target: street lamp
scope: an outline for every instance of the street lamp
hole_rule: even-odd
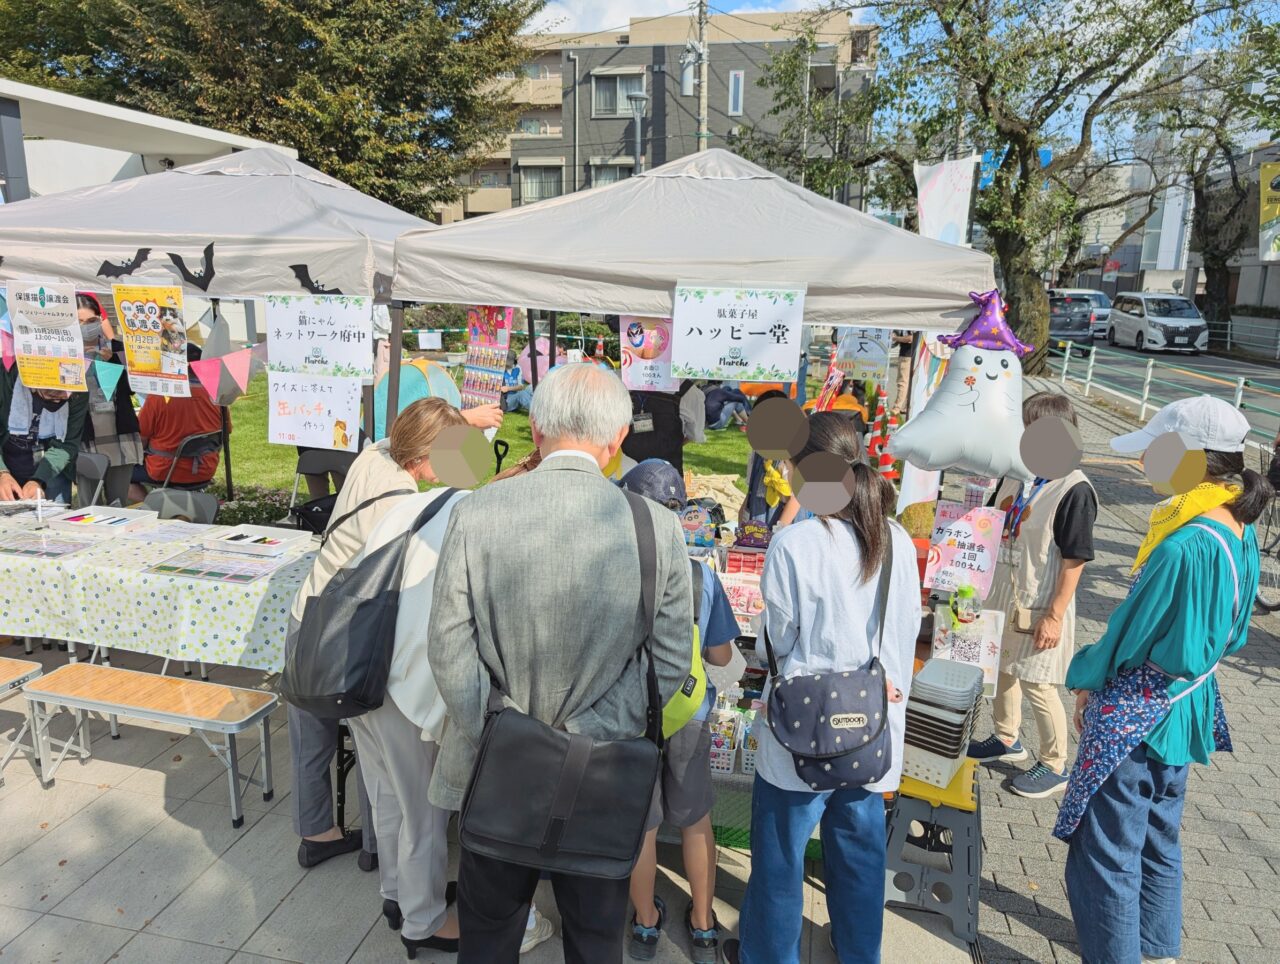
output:
[[[648,95],[641,92],[628,93],[627,98],[631,106],[634,124],[635,162],[634,173],[638,174],[643,171],[643,163],[641,127],[646,106],[649,99]]]

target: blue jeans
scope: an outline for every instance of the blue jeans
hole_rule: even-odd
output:
[[[730,401],[723,404],[719,418],[713,424],[708,426],[711,430],[722,430],[728,427],[732,419],[733,415],[740,412],[744,414],[749,413],[750,409],[749,405],[742,402]]]
[[[1148,756],[1145,744],[1140,745],[1126,758],[1090,800],[1079,827],[1071,837],[1065,871],[1067,889],[1083,960],[1097,964],[1138,961],[1142,954],[1153,958],[1180,957],[1182,861],[1179,833],[1189,766],[1170,766]]]
[[[875,964],[880,961],[886,858],[886,829],[883,796],[859,788],[815,793],[780,789],[756,776],[753,788],[751,828],[751,872],[740,914],[740,964],[799,964],[803,918],[804,853],[814,827],[820,823],[828,908],[839,964]]]
[[[59,474],[54,479],[44,486],[46,499],[53,501],[60,501],[70,505],[71,499],[72,484],[70,479],[63,475]]]
[[[502,407],[504,412],[529,411],[532,399],[532,388],[526,386],[516,391],[505,394],[502,398]]]

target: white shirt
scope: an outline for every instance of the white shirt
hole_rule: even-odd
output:
[[[879,614],[875,610],[879,572],[866,581],[861,580],[859,547],[850,525],[833,519],[828,525],[815,518],[777,530],[768,549],[761,585],[770,637],[782,677],[861,668],[875,654],[874,643]],[[906,705],[913,669],[915,643],[921,623],[920,587],[914,545],[902,527],[891,523],[894,555],[880,657],[888,676],[903,695],[903,702],[888,704],[893,764],[883,779],[865,788],[873,792],[896,791],[901,777]],[[796,774],[792,756],[766,727],[759,727],[757,774],[769,783],[786,790],[813,792]],[[757,641],[757,656],[765,658],[764,634]]]
[[[443,508],[410,540],[407,551],[395,632],[395,641],[386,694],[406,718],[422,728],[422,740],[440,742],[446,713],[428,659],[428,629],[437,561],[452,509],[468,492],[457,492]],[[447,490],[436,489],[399,500],[373,529],[363,550],[350,565],[358,565],[366,556],[409,530],[422,512]]]

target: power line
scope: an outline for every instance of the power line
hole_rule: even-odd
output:
[[[649,22],[670,17],[679,17],[689,13],[697,6],[696,1],[682,9],[671,12],[643,18],[634,18],[626,24],[583,33],[568,32],[572,39],[569,43],[562,40],[538,44],[530,44],[530,49],[548,49],[560,47],[571,47],[584,38],[611,33],[616,33],[628,30],[632,25]]]

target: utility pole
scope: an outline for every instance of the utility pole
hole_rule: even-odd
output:
[[[708,71],[709,49],[707,38],[708,10],[707,0],[699,0],[698,10],[699,77],[697,151],[702,151],[708,149],[710,136],[708,125]]]

